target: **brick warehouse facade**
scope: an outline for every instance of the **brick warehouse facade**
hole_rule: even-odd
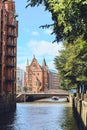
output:
[[[7,111],[8,110],[14,108],[14,107],[16,103],[15,97],[16,95],[16,50],[17,45],[18,28],[18,22],[16,21],[15,8],[15,2],[12,0],[0,0],[0,107],[1,105],[0,111],[5,110]],[[1,109],[2,107],[2,110]]]
[[[26,85],[28,89],[28,91],[35,93],[42,92],[43,92],[47,90],[48,90],[49,83],[48,85],[49,82],[48,79],[49,81],[48,66],[46,64],[45,58],[43,61],[42,66],[40,66],[36,58],[34,57],[36,56],[34,56],[30,65],[29,64],[27,60],[26,73]]]

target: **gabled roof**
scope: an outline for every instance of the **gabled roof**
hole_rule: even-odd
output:
[[[42,69],[37,60],[35,57],[35,54],[30,65],[30,68],[34,62],[35,63],[36,63],[40,70],[42,71]]]

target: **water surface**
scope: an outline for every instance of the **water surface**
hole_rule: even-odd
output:
[[[17,104],[17,108],[15,112],[13,113],[7,114],[3,116],[0,116],[0,130],[78,130],[73,114],[72,110],[71,105],[68,104],[70,103],[40,103],[34,102],[36,103],[19,103]]]

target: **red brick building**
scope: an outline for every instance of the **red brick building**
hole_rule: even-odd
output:
[[[5,106],[6,108],[6,103],[8,103],[7,106],[9,106],[9,102],[11,106],[11,100],[13,104],[14,102],[14,98],[16,91],[16,51],[18,31],[17,32],[18,28],[18,22],[16,21],[15,8],[15,2],[12,0],[0,0],[0,95],[2,98],[3,96],[5,100],[7,100],[9,100],[5,102]],[[6,99],[5,98],[6,96]]]
[[[47,90],[49,85],[48,83],[49,83],[48,79],[49,81],[48,71],[48,67],[47,67],[45,59],[43,59],[43,61],[42,66],[40,66],[36,58],[34,57],[36,56],[34,56],[30,65],[29,64],[27,60],[26,73],[26,86],[27,86],[29,91],[31,91],[35,93],[39,92],[43,92]]]

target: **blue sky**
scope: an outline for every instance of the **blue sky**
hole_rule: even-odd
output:
[[[45,29],[39,28],[39,26],[52,23],[51,16],[51,15],[48,11],[44,11],[44,7],[40,6],[41,7],[33,7],[35,8],[28,7],[26,10],[25,6],[27,5],[27,0],[15,0],[16,12],[19,16],[17,19],[19,22],[18,32],[17,47],[17,66],[22,67],[20,68],[25,69],[27,59],[27,57],[30,63],[34,54],[37,60],[38,60],[39,64],[42,64],[43,58],[45,58],[48,66],[51,69],[55,69],[53,61],[56,55],[58,55],[58,51],[61,50],[62,46],[62,44],[58,44],[56,43],[52,44],[53,39],[54,41],[55,36],[53,36],[50,34],[52,31],[52,29]]]

